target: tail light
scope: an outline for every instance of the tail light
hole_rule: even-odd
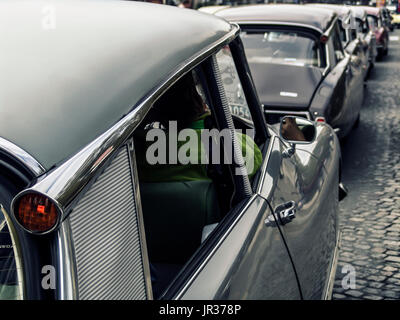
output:
[[[324,34],[324,36],[323,34],[320,38],[320,42],[323,44],[326,44],[328,42],[329,38],[329,36],[328,36]]]
[[[325,123],[326,122],[325,118],[320,116],[321,117],[316,117],[315,120],[316,122],[320,122]]]
[[[60,211],[54,201],[42,194],[30,192],[23,195],[16,199],[14,206],[14,215],[18,222],[27,230],[33,233],[44,233],[54,228],[58,222],[60,215]]]

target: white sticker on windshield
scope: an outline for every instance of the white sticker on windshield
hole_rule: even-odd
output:
[[[291,97],[297,97],[298,95],[297,93],[293,92],[282,92],[284,91],[280,92],[280,96]]]

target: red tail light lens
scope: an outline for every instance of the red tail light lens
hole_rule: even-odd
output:
[[[325,123],[326,121],[324,117],[316,117],[315,121],[317,122],[321,122]]]
[[[320,37],[320,41],[322,44],[326,44],[328,42],[329,38],[327,35],[323,35]]]
[[[50,230],[56,225],[59,216],[59,212],[56,206],[51,199],[43,195],[35,193],[29,193],[20,197],[17,201],[14,210],[16,218],[21,225],[28,230],[32,232],[38,233],[42,233]]]

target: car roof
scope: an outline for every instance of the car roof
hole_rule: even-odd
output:
[[[380,10],[380,8],[378,7],[363,6],[359,6],[364,9],[365,9],[368,15],[372,15],[379,16]]]
[[[198,11],[204,12],[210,14],[214,14],[219,11],[224,9],[232,7],[229,5],[215,5],[213,6],[204,6],[199,8]]]
[[[330,9],[335,10],[338,15],[341,19],[346,18],[352,13],[351,8],[345,5],[341,5],[322,3],[309,3],[306,5],[317,7]]]
[[[351,9],[355,17],[359,19],[364,20],[366,19],[367,13],[365,9],[361,7],[357,6],[351,6]]]
[[[216,12],[216,15],[233,22],[260,22],[274,24],[286,24],[288,23],[301,25],[316,29],[322,33],[329,27],[336,14],[334,10],[330,9],[316,7],[292,4],[263,4],[259,5],[254,5],[234,7],[220,10]]]
[[[36,1],[4,1],[0,2],[0,84],[0,137],[10,141],[32,155],[47,169],[73,155],[108,129],[130,111],[154,88],[198,54],[232,32],[233,26],[221,18],[191,10],[140,2],[120,1]]]

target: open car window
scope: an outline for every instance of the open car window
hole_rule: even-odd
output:
[[[216,62],[222,79],[224,95],[217,80],[208,73],[215,60],[211,58],[184,75],[156,100],[133,135],[137,172],[149,261],[153,294],[156,299],[163,297],[169,286],[180,281],[185,269],[197,267],[191,262],[208,238],[218,234],[217,229],[226,226],[232,213],[243,200],[243,187],[232,174],[239,175],[236,171],[232,171],[233,155],[245,149],[246,161],[253,154],[251,170],[246,166],[243,172],[253,177],[261,166],[261,152],[255,143],[252,136],[236,132],[237,136],[232,140],[232,132],[227,126],[230,111],[224,108],[223,116],[219,104],[225,94],[231,113],[241,119],[251,127],[253,123],[250,112],[235,64],[228,45],[216,54]],[[233,141],[240,141],[238,150]],[[231,147],[231,155],[227,152],[226,146]],[[251,193],[250,187],[246,192]],[[256,161],[254,155],[257,151]]]
[[[229,46],[226,46],[218,52],[216,56],[218,65],[222,79],[223,84],[228,101],[228,102],[232,115],[239,117],[248,122],[253,123],[253,122],[249,108],[239,77],[231,52]]]

